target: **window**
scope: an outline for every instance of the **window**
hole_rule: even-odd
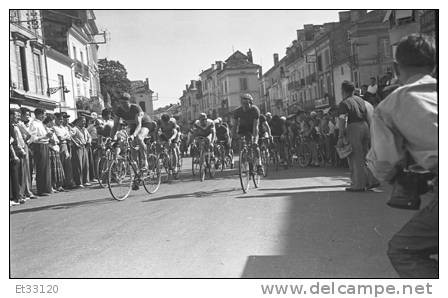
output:
[[[64,91],[65,87],[64,83],[64,79],[63,75],[58,74],[58,79],[60,90],[60,98],[61,102],[65,102],[65,93]]]
[[[328,48],[325,52],[325,69],[328,69],[331,63],[330,62],[330,53]]]
[[[247,82],[247,78],[240,78],[240,89],[241,91],[245,91],[248,90]]]
[[[25,47],[23,46],[17,46],[16,51],[17,56],[18,84],[18,88],[27,91],[29,91],[28,77],[27,73],[26,58]]]
[[[340,69],[341,71],[341,75],[344,75],[344,70],[342,65]]]
[[[80,60],[83,64],[84,62],[84,58],[83,60],[84,56],[83,58],[83,53],[84,52],[80,51]]]
[[[143,111],[144,112],[146,112],[146,106],[144,101],[140,101],[139,104],[139,105]]]
[[[76,48],[74,45],[72,49],[73,49],[72,55],[73,53],[73,59],[77,60],[77,57]]]
[[[322,65],[322,57],[323,56],[319,55],[317,57],[317,67],[318,71],[322,71],[323,70]]]
[[[34,70],[35,74],[35,91],[36,93],[43,94],[42,78],[41,63],[41,58],[39,54],[35,53],[33,53]]]
[[[383,57],[387,58],[391,57],[391,49],[390,42],[388,38],[383,38],[385,39],[381,39],[380,44],[383,53]]]

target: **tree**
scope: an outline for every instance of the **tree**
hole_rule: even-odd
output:
[[[98,63],[100,82],[101,92],[107,106],[111,107],[113,101],[117,99],[125,92],[130,93],[131,87],[131,82],[127,77],[127,73],[126,69],[123,64],[118,61],[103,59],[99,59]]]

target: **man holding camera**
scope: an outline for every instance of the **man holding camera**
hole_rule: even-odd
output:
[[[418,34],[412,34],[401,40],[397,47],[396,53],[395,71],[402,85],[381,102],[377,107],[372,118],[372,146],[367,158],[369,167],[378,179],[390,182],[394,185],[394,190],[388,204],[393,207],[408,209],[419,209],[419,195],[430,192],[432,200],[425,208],[421,210],[398,232],[393,236],[389,243],[388,255],[392,264],[401,278],[438,278],[438,263],[432,256],[438,253],[438,120],[437,80],[430,75],[435,67],[436,49],[433,41],[428,37]]]

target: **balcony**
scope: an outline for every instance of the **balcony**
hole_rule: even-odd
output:
[[[89,67],[83,63],[79,61],[76,60],[75,63],[75,76],[79,78],[81,78],[81,77],[86,81],[88,80],[90,76],[89,71]]]

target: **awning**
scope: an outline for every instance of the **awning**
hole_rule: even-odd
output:
[[[392,10],[387,10],[386,14],[383,20],[383,22],[384,22],[388,21],[392,12]]]
[[[409,18],[413,16],[413,10],[403,10],[399,9],[395,11],[396,15],[396,19],[398,20],[400,19]]]
[[[27,106],[36,108],[40,108],[48,110],[53,110],[57,107],[57,103],[54,101],[47,98],[36,95],[29,94],[26,92],[19,90],[12,90],[10,94],[10,103],[18,104],[20,106],[24,105]]]

